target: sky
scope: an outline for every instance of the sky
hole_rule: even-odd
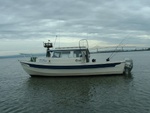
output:
[[[56,43],[55,46],[77,46],[80,39],[87,39],[89,42],[90,48],[100,47],[115,46],[119,44],[123,39],[123,45],[127,47],[150,47],[150,0],[0,0],[0,56],[5,55],[10,55],[22,53],[36,53],[45,52],[45,49],[43,47],[43,42],[47,42],[49,40],[54,43],[56,39]]]

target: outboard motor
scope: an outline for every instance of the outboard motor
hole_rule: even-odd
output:
[[[133,60],[131,59],[127,59],[126,57],[125,62],[125,71],[124,69],[125,74],[129,74],[131,71],[133,67]]]

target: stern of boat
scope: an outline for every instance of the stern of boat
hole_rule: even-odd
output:
[[[126,58],[125,61],[125,66],[124,73],[127,74],[131,73],[131,71],[133,67],[133,60],[131,59]]]

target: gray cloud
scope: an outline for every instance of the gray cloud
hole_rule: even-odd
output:
[[[129,0],[123,1],[125,0],[91,0],[58,0],[60,1],[52,0],[0,0],[0,40],[5,39],[12,39],[41,38],[45,38],[57,35],[59,34],[60,36],[85,38],[86,36],[90,39],[100,40],[109,43],[116,44],[128,35],[130,35],[130,43],[135,44],[140,44],[141,42],[147,46],[150,42],[150,31],[149,33],[150,27],[150,2],[146,0]]]

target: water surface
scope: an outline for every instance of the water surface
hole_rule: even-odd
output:
[[[22,68],[18,61],[18,58],[14,58],[0,59],[0,113],[101,113],[139,113],[150,113],[150,67],[149,69],[150,63],[150,52],[129,52],[127,53],[117,53],[113,59],[121,59],[127,57],[133,58],[134,63],[134,67],[132,71],[131,75],[125,76],[105,76],[83,77],[30,77]],[[92,57],[98,57],[104,59],[111,54],[106,54],[94,56]]]

